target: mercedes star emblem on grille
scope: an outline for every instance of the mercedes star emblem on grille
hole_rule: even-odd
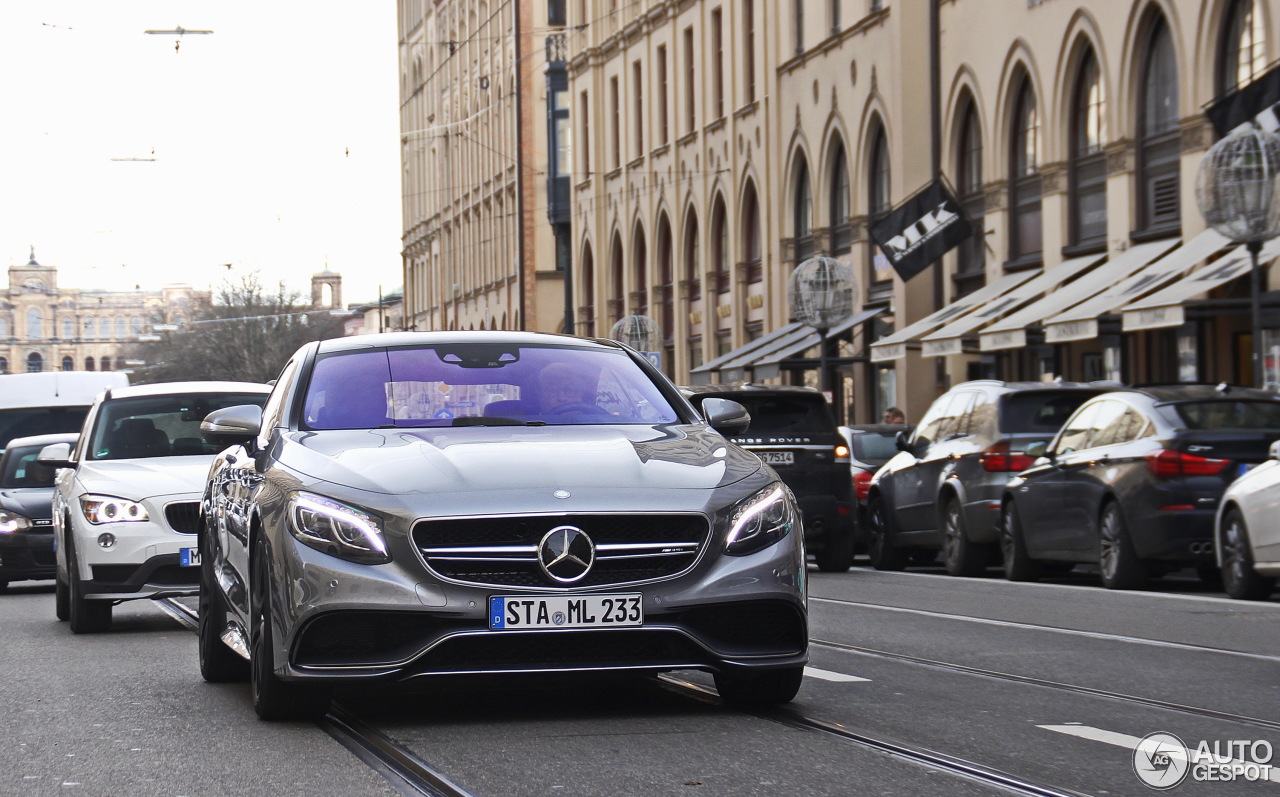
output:
[[[546,575],[557,582],[568,584],[576,582],[585,577],[593,565],[595,556],[595,545],[586,533],[574,526],[559,526],[548,532],[541,540],[538,547],[538,555],[541,568]]]

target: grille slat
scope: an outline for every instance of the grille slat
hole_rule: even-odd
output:
[[[414,525],[413,539],[429,568],[442,577],[472,584],[507,587],[564,587],[543,574],[537,560],[536,546],[548,531],[564,524],[582,529],[596,545],[597,559],[587,577],[573,584],[574,588],[607,586],[670,578],[692,567],[709,536],[708,522],[703,515],[641,514],[570,514],[550,516],[521,516],[423,520]]]

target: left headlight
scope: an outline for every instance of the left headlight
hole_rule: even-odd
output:
[[[783,539],[799,522],[799,514],[789,489],[781,483],[774,483],[735,506],[730,512],[730,528],[726,542],[726,553],[730,555],[746,555],[758,551]]]
[[[11,533],[22,531],[31,528],[31,522],[29,518],[6,510],[0,510],[0,534]]]
[[[336,557],[364,564],[381,564],[391,561],[383,536],[380,519],[354,507],[314,494],[295,491],[288,496],[288,523],[290,532],[295,539],[315,549]]]
[[[95,525],[124,522],[144,522],[150,519],[144,506],[140,503],[116,497],[97,495],[82,495],[79,500],[85,517],[89,522]]]

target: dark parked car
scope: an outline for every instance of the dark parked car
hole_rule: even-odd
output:
[[[794,386],[767,386],[746,384],[741,386],[709,385],[681,388],[697,407],[709,397],[730,399],[744,405],[751,416],[750,426],[745,432],[729,436],[733,442],[755,453],[775,469],[797,498],[804,518],[804,539],[819,568],[828,572],[843,572],[852,565],[854,554],[854,495],[850,477],[849,449],[821,392],[813,388]]]
[[[871,482],[875,472],[898,453],[896,439],[900,432],[909,431],[911,427],[905,424],[865,424],[839,427],[850,449],[850,469],[855,497],[855,547],[859,550],[865,550],[870,540],[867,512],[867,503]]]
[[[1271,443],[1280,438],[1280,400],[1267,391],[1224,386],[1174,385],[1130,389],[1104,394],[1081,406],[1048,445],[1029,446],[1027,455],[1040,457],[1008,485],[1003,499],[1001,539],[1009,579],[1034,580],[1045,562],[1098,562],[1104,586],[1125,589],[1141,587],[1150,575],[1189,564],[1196,565],[1205,579],[1215,579],[1214,522],[1218,504],[1228,485],[1240,474],[1267,460]]]
[[[37,462],[36,458],[45,446],[56,443],[74,444],[78,436],[75,432],[16,438],[8,442],[8,446],[0,460],[0,590],[13,581],[55,578],[56,565],[53,541],[52,501],[55,470]]]
[[[200,517],[201,579],[198,644],[202,677],[213,682],[249,676],[256,713],[268,719],[323,712],[333,683],[395,683],[452,674],[710,671],[727,702],[784,703],[797,694],[807,656],[807,615],[799,513],[793,497],[773,469],[724,438],[749,422],[741,404],[707,398],[701,416],[647,359],[618,343],[511,331],[370,334],[306,344],[286,364],[265,407],[231,407],[209,415],[202,426],[206,436],[228,445],[212,467]]]
[[[1044,383],[980,380],[958,384],[934,402],[911,434],[898,437],[901,452],[880,469],[872,480],[868,498],[871,562],[877,569],[896,570],[921,557],[931,560],[939,549],[948,572],[954,575],[974,575],[996,562],[1001,498],[1008,480],[1035,460],[1024,453],[1025,444],[1050,438],[1078,406],[1091,397],[1112,388],[1073,383]]]

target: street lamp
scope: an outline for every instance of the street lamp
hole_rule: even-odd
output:
[[[634,314],[623,317],[612,326],[608,338],[625,344],[648,357],[657,367],[661,367],[660,358],[660,348],[661,332],[659,326],[652,318],[642,314]]]
[[[788,298],[791,317],[801,323],[812,327],[819,333],[820,387],[824,392],[831,389],[827,363],[827,330],[852,316],[856,281],[850,266],[836,259],[824,256],[816,256],[803,261],[793,271],[788,282]]]
[[[1213,146],[1201,162],[1197,176],[1196,199],[1202,214],[1209,225],[1232,242],[1245,244],[1251,255],[1253,363],[1254,381],[1260,386],[1265,382],[1261,318],[1262,275],[1258,263],[1258,256],[1264,242],[1280,235],[1280,195],[1277,183],[1280,178],[1280,137],[1249,124],[1233,131]]]

